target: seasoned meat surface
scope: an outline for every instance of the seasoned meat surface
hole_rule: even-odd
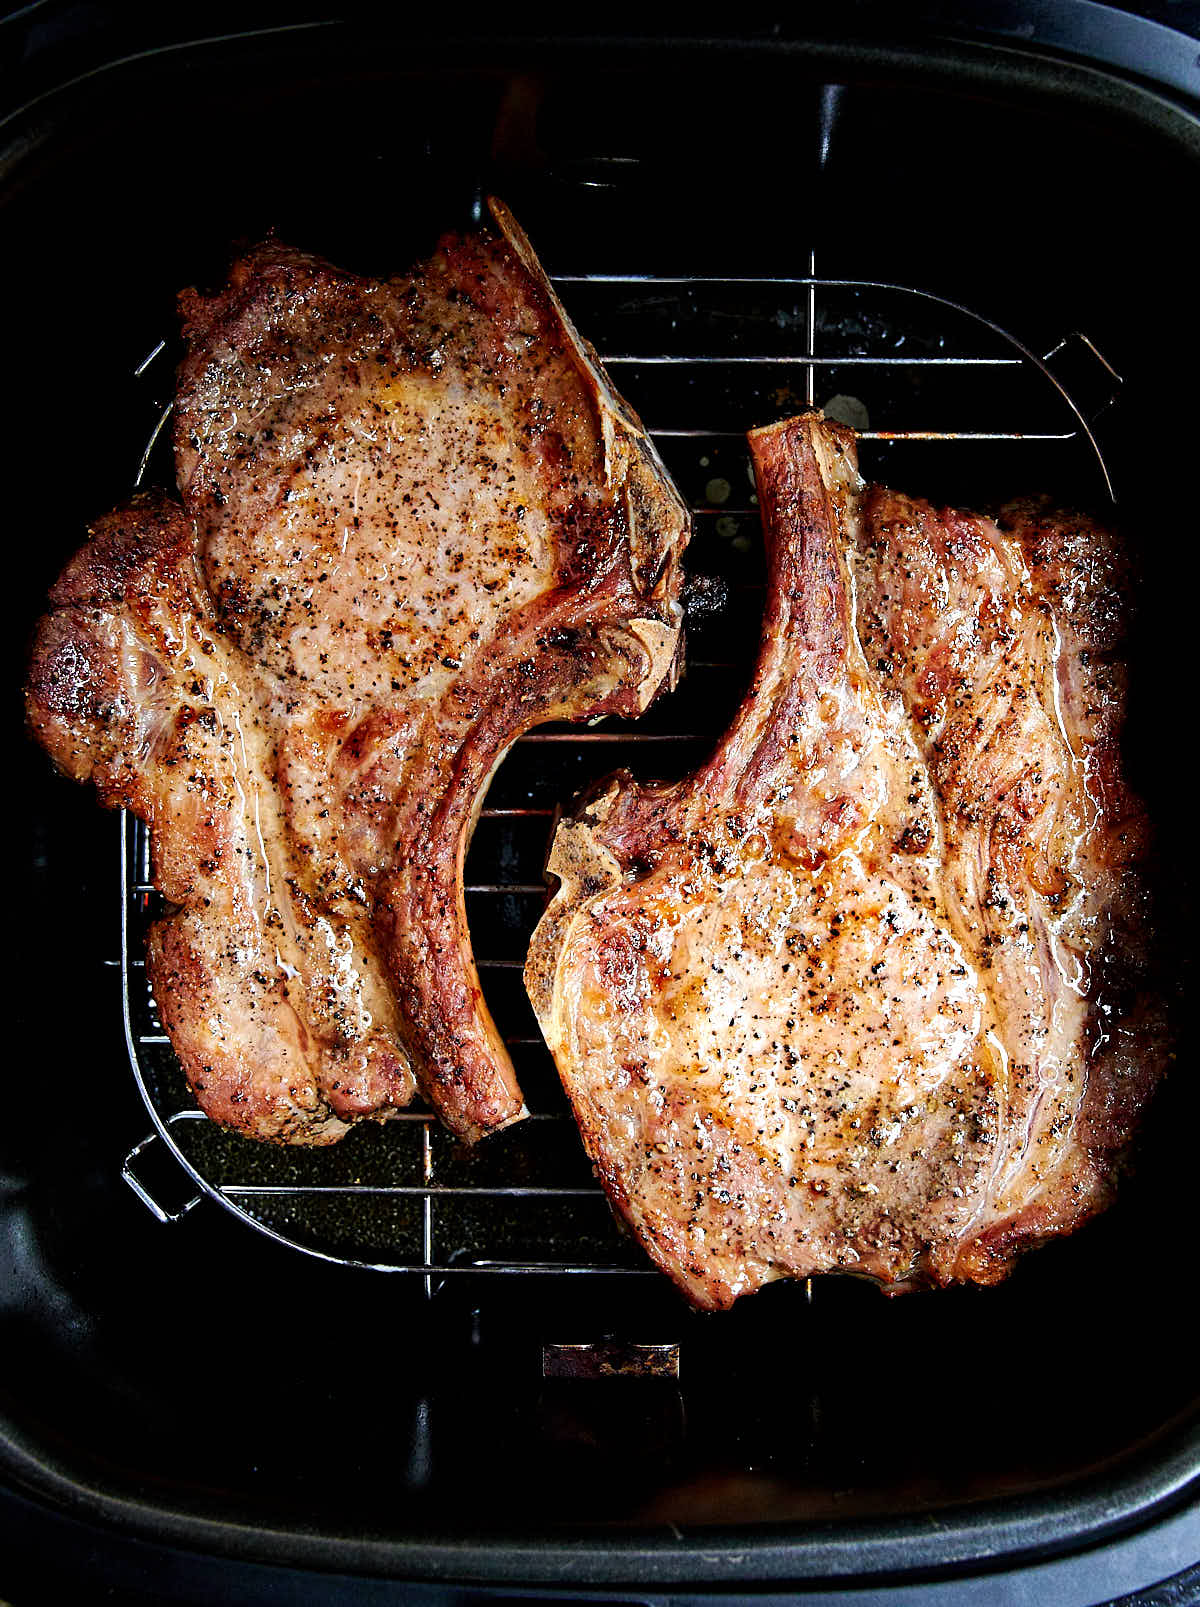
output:
[[[254,1135],[310,1143],[336,1139],[354,1117],[388,1115],[421,1088],[454,1132],[472,1139],[525,1114],[510,1060],[483,1004],[463,911],[462,860],[488,780],[515,737],[542,720],[639,713],[674,672],[679,630],[679,562],[689,518],[645,435],[565,316],[528,244],[503,206],[493,202],[494,232],[445,238],[433,258],[406,279],[374,282],[274,243],[243,257],[220,295],[183,294],[187,348],[174,409],[180,511],[162,499],[140,500],[102,523],[58,586],[36,644],[27,693],[31,725],[60,764],[152,823],[157,884],[181,910],[154,928],[148,964],[165,1022],[202,1106]]]
[[[526,976],[532,1001],[607,1194],[656,1261],[699,1306],[720,1307],[775,1278],[852,1270],[890,1287],[999,1279],[1026,1245],[1072,1228],[1106,1202],[1117,1158],[1166,1056],[1166,1030],[1144,982],[1143,813],[1121,780],[1120,558],[1105,532],[1030,504],[1011,507],[997,524],[861,486],[852,432],[808,414],[750,435],[770,554],[762,651],[749,694],[711,760],[683,783],[646,788],[619,774],[558,831],[548,865],[561,885],[533,939]]]
[[[316,1144],[339,1138],[355,1118],[404,1107],[416,1091],[409,1061],[400,1041],[396,1006],[362,902],[320,898],[286,827],[280,793],[264,773],[261,732],[271,718],[277,691],[225,637],[203,582],[193,524],[176,504],[155,493],[103,518],[55,586],[36,639],[28,689],[30,715],[42,743],[67,773],[94,783],[104,804],[129,809],[152,825],[152,880],[178,912],[152,926],[147,953],[148,976],[162,1017],[200,1103],[214,1118],[258,1137]]]

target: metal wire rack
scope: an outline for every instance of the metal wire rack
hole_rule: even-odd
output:
[[[645,779],[686,773],[723,728],[743,693],[757,649],[763,578],[761,531],[744,433],[747,428],[817,404],[858,429],[864,474],[913,492],[972,506],[987,494],[1042,489],[1103,503],[1113,492],[1094,423],[1119,393],[1120,378],[1084,334],[1072,331],[1039,356],[990,320],[937,295],[875,280],[820,279],[811,253],[804,276],[790,278],[561,274],[555,285],[648,428],[694,513],[691,572],[721,578],[726,604],[689,625],[689,675],[636,725],[613,719],[594,727],[546,727],[521,738],[492,783],[467,863],[466,894],[476,956],[490,1007],[515,1061],[532,1117],[472,1150],[454,1143],[426,1110],[415,1109],[382,1126],[363,1125],[331,1149],[298,1152],[255,1143],[219,1129],[194,1107],[147,987],[140,941],[160,902],[150,880],[148,833],[132,818],[120,819],[121,968],[128,1056],[155,1130],[126,1156],[122,1176],[161,1221],[176,1221],[207,1195],[266,1235],[325,1259],[421,1276],[428,1295],[454,1274],[654,1275],[613,1222],[589,1168],[521,986],[520,968],[546,893],[541,871],[555,807],[584,785],[624,763]],[[151,465],[170,407],[161,411],[140,462],[139,483]],[[163,1146],[172,1154],[172,1177],[150,1180]],[[136,370],[150,373],[165,349],[161,341]],[[1083,383],[1068,391],[1060,372],[1071,364]]]

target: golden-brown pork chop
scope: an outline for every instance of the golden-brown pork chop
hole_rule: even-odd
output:
[[[95,784],[105,805],[128,808],[151,825],[154,885],[180,910],[152,927],[147,952],[148,975],[162,1018],[200,1103],[212,1117],[256,1136],[291,1142],[326,1143],[342,1135],[357,1116],[382,1114],[408,1104],[416,1089],[399,1039],[396,1009],[362,903],[319,896],[282,818],[282,797],[264,774],[261,733],[270,721],[277,693],[223,634],[202,579],[193,524],[174,502],[153,493],[104,518],[58,580],[36,638],[28,686],[29,714],[38,737],[64,771]]]
[[[1134,976],[1116,992],[1114,952],[1126,968],[1142,943],[1141,811],[1121,783],[1116,742],[1123,705],[1111,541],[1090,525],[1014,508],[1011,530],[876,491],[863,500],[852,432],[808,414],[750,435],[771,563],[763,643],[753,685],[731,729],[702,770],[677,785],[642,788],[620,775],[557,834],[549,864],[562,883],[533,939],[526,976],[533,1003],[607,1193],[655,1259],[698,1305],[719,1307],[775,1278],[849,1269],[896,1289],[916,1281],[997,1280],[1025,1245],[1074,1226],[1105,1202],[1118,1153],[1165,1058],[1165,1030]]]
[[[411,1098],[414,1077],[450,1127],[470,1139],[518,1119],[525,1112],[510,1061],[483,1003],[463,912],[462,859],[488,779],[514,739],[538,721],[640,713],[673,671],[678,646],[680,559],[689,518],[642,430],[567,320],[527,243],[505,209],[493,202],[496,233],[448,238],[409,278],[378,283],[272,243],[242,258],[220,295],[182,297],[189,352],[180,370],[175,425],[181,512],[155,499],[104,520],[58,586],[35,649],[27,702],[33,728],[60,764],[151,822],[158,885],[183,910],[154,929],[149,977],[192,1085],[209,1113],[259,1136],[314,1143],[337,1138],[354,1117],[385,1115]]]

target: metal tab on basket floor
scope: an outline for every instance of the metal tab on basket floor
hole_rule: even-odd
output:
[[[602,1340],[597,1342],[573,1344],[547,1343],[542,1348],[542,1375],[548,1379],[584,1379],[589,1380],[622,1377],[679,1379],[679,1347],[677,1343],[640,1344],[614,1340]]]

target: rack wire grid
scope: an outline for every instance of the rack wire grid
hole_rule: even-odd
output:
[[[761,529],[744,431],[814,405],[858,429],[863,474],[911,492],[972,507],[987,493],[1065,488],[1076,500],[1111,501],[1112,487],[1093,424],[1119,393],[1120,378],[1084,334],[1072,331],[1039,356],[986,318],[934,294],[877,281],[819,278],[810,252],[805,275],[791,278],[562,274],[553,279],[564,301],[645,423],[695,515],[688,570],[723,582],[688,631],[688,674],[639,721],[543,727],[519,740],[490,786],[466,865],[466,899],[476,957],[489,1006],[514,1059],[532,1117],[471,1149],[455,1142],[428,1111],[417,1107],[382,1125],[363,1124],[331,1148],[307,1151],[264,1145],[219,1128],[195,1108],[147,987],[141,939],[162,903],[151,882],[148,832],[129,816],[120,822],[121,967],[129,1055],[155,1130],[127,1156],[122,1175],[161,1221],[176,1220],[207,1195],[262,1232],[317,1257],[423,1277],[427,1295],[454,1273],[655,1275],[608,1213],[524,994],[520,975],[528,939],[544,905],[543,863],[556,806],[621,764],[645,780],[683,775],[700,761],[741,700],[757,653],[765,573]],[[153,1149],[165,1143],[188,1178],[174,1206],[146,1178]],[[1065,364],[1083,376],[1089,402],[1077,402],[1059,376]],[[170,407],[160,413],[137,478],[145,476]],[[137,370],[148,371],[166,348],[161,342]]]

